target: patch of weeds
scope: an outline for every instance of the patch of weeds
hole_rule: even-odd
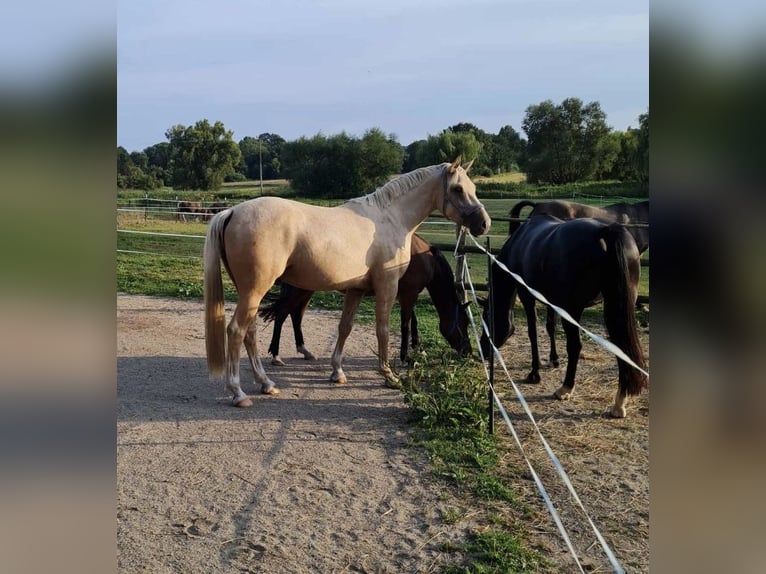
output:
[[[455,508],[446,508],[442,513],[442,519],[444,523],[450,525],[459,523],[465,516],[465,512],[461,509]]]
[[[202,284],[186,282],[182,282],[178,287],[177,292],[179,297],[186,298],[199,298],[203,297],[203,288]]]
[[[548,567],[547,562],[536,552],[528,550],[517,537],[505,531],[490,530],[485,532],[474,534],[469,542],[457,550],[465,553],[468,565],[463,567],[451,566],[444,570],[444,574],[496,574],[538,572]]]
[[[525,547],[523,543],[513,532],[514,526],[497,512],[499,501],[510,504],[514,512],[523,517],[527,512],[526,507],[498,475],[499,443],[496,437],[487,433],[486,381],[480,364],[473,360],[460,360],[443,356],[434,357],[421,350],[408,371],[400,377],[405,402],[409,405],[418,428],[411,440],[425,450],[429,457],[435,476],[457,487],[473,511],[477,511],[483,520],[493,525],[493,530],[476,534],[464,545],[449,544],[443,551],[460,553],[463,557],[463,566],[449,566],[444,572],[458,573],[544,572],[545,560],[540,554]],[[465,512],[450,507],[441,514],[445,524],[456,524],[465,519]]]

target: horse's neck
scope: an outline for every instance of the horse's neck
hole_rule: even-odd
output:
[[[429,216],[431,212],[438,208],[438,201],[441,191],[438,182],[428,180],[416,188],[404,193],[392,201],[390,205],[385,209],[387,218],[397,221],[403,227],[413,232],[417,227],[421,223]]]
[[[454,320],[454,315],[455,307],[458,303],[457,295],[454,289],[454,277],[447,277],[445,273],[440,273],[437,267],[431,280],[425,285],[428,291],[434,305],[441,320]]]

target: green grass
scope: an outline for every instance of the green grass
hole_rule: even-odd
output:
[[[458,563],[447,567],[444,572],[488,573],[545,571],[548,563],[539,553],[526,547],[523,541],[523,530],[518,519],[530,516],[530,511],[499,473],[499,444],[495,436],[488,434],[486,382],[483,370],[476,360],[460,360],[430,349],[416,354],[412,367],[400,378],[405,401],[411,409],[415,428],[412,434],[412,443],[428,454],[434,476],[453,490],[474,516],[478,513],[488,529],[472,534],[466,543],[442,548],[447,552],[459,553]],[[466,515],[462,509],[447,508],[441,517],[446,524],[458,524]],[[505,513],[517,517],[514,521],[504,518]]]

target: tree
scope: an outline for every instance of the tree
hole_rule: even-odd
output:
[[[170,144],[170,163],[172,171],[172,184],[175,189],[193,189],[210,190],[219,188],[226,176],[234,172],[241,157],[240,149],[233,140],[231,131],[226,130],[222,122],[217,121],[212,125],[205,119],[189,127],[178,125],[172,127],[165,132]]]
[[[282,166],[280,158],[285,141],[282,137],[276,134],[262,133],[256,138],[247,136],[238,143],[242,156],[241,160],[236,170],[249,179],[259,179],[262,171],[264,179],[276,179],[282,177]]]
[[[150,173],[147,173],[141,166],[147,167],[147,160],[146,155],[141,152],[128,153],[126,149],[118,145],[117,152],[117,184],[120,189],[140,189],[147,190],[161,187],[161,182]]]
[[[522,139],[519,133],[511,125],[505,125],[499,130],[498,134],[493,137],[494,147],[494,156],[492,159],[492,166],[497,173],[519,170],[524,160],[524,156],[526,148],[526,141]]]
[[[584,106],[579,98],[568,98],[556,107],[550,99],[527,108],[522,124],[528,139],[526,169],[529,180],[535,182],[564,183],[593,178],[599,173],[609,170],[608,162],[613,149],[607,140],[611,130],[606,123],[606,117],[598,102],[592,102]]]
[[[418,167],[453,161],[460,154],[464,161],[476,160],[479,156],[482,149],[482,145],[472,132],[456,132],[446,129],[439,134],[429,136],[422,145],[418,147],[415,162]]]
[[[639,116],[639,125],[637,137],[636,161],[639,180],[643,182],[648,182],[649,178],[649,112],[648,109],[646,113]]]
[[[381,130],[374,128],[365,133],[361,140],[350,136],[344,132],[331,137],[318,134],[312,138],[303,137],[285,144],[282,151],[283,174],[291,181],[292,188],[309,197],[331,197],[346,198],[359,196],[372,191],[386,180],[393,173],[397,173],[401,170],[403,152],[394,135],[385,136]]]

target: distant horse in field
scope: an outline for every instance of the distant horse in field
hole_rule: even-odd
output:
[[[262,299],[277,279],[299,288],[312,291],[343,291],[345,295],[337,342],[332,357],[332,382],[345,383],[347,379],[342,367],[342,351],[362,296],[367,292],[374,291],[379,368],[386,378],[395,378],[388,361],[389,319],[399,280],[409,264],[413,231],[431,212],[437,209],[450,220],[465,226],[476,236],[488,232],[491,221],[485,209],[476,197],[475,186],[467,174],[472,162],[461,167],[459,158],[455,162],[421,168],[395,178],[373,192],[335,207],[321,207],[275,197],[261,197],[246,201],[216,214],[209,223],[204,250],[204,274],[206,349],[210,377],[225,377],[227,389],[234,394],[233,405],[251,407],[252,401],[241,389],[239,377],[239,352],[244,341],[256,381],[264,394],[276,394],[278,390],[266,374],[258,354],[255,319]],[[237,290],[238,300],[232,319],[226,328],[221,263],[222,261]]]
[[[205,210],[205,220],[208,221],[212,218],[213,215],[222,211],[227,208],[228,208],[228,204],[225,202],[212,202]]]
[[[530,217],[506,242],[496,258],[521,277],[529,286],[541,292],[552,304],[563,307],[578,323],[584,309],[597,303],[603,296],[605,325],[611,341],[626,353],[629,358],[643,369],[645,364],[638,334],[635,307],[640,269],[640,256],[633,236],[619,223],[608,224],[592,218],[585,218],[563,221],[547,214]],[[535,298],[494,262],[488,296],[493,298],[493,316],[496,346],[501,346],[513,332],[512,310],[517,293],[524,307],[532,353],[532,366],[526,382],[540,383],[535,307]],[[613,417],[624,418],[627,395],[638,395],[647,383],[646,377],[639,371],[618,358],[619,387],[611,413]],[[564,321],[568,358],[568,362],[563,385],[553,394],[557,399],[567,399],[573,391],[577,365],[582,347],[578,327]],[[486,358],[490,352],[489,340],[485,333],[481,339],[481,348]],[[489,323],[489,309],[485,306],[484,319]]]
[[[470,354],[471,348],[468,328],[469,320],[464,306],[458,298],[454,285],[454,275],[448,262],[440,250],[416,234],[412,237],[410,262],[405,274],[399,279],[397,297],[400,305],[401,335],[400,360],[406,361],[410,335],[413,347],[419,347],[419,337],[415,307],[419,293],[427,288],[440,319],[439,328],[442,335],[460,355]],[[315,356],[306,348],[301,326],[303,316],[314,292],[281,283],[279,296],[270,305],[259,310],[259,315],[267,321],[274,320],[274,328],[269,350],[274,365],[285,365],[279,355],[280,337],[283,324],[289,314],[292,321],[296,350],[309,360],[314,360]]]
[[[179,201],[177,207],[177,220],[187,222],[187,215],[194,217],[195,219],[199,219],[203,218],[207,212],[201,202],[193,201]]]
[[[537,202],[524,200],[519,202],[510,210],[509,215],[510,219],[518,219],[523,207],[532,207],[529,217],[535,215],[548,214],[563,220],[567,220],[585,217],[595,218],[609,223],[614,222],[626,224],[628,230],[634,238],[640,253],[644,253],[649,247],[649,200],[633,203],[622,202],[609,205],[602,208],[560,200]],[[509,221],[509,236],[521,225],[520,221]]]

